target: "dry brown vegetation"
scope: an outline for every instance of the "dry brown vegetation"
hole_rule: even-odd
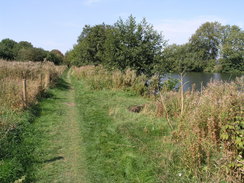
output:
[[[184,93],[182,97],[181,92],[168,92],[162,93],[160,98],[156,103],[157,108],[156,113],[161,116],[167,117],[169,121],[177,120],[177,126],[172,136],[173,141],[181,147],[182,155],[182,163],[191,170],[194,175],[200,177],[206,177],[215,182],[219,182],[222,180],[226,180],[229,182],[238,182],[242,180],[244,171],[243,147],[244,143],[243,139],[244,133],[244,95],[243,91],[244,87],[244,78],[242,77],[231,83],[217,82],[211,82],[202,92],[194,91]],[[182,109],[181,103],[182,99],[184,101]]]
[[[5,134],[10,130],[16,126],[18,122],[13,119],[11,113],[19,111],[37,102],[37,97],[41,94],[62,74],[66,67],[62,66],[55,66],[53,63],[49,62],[42,63],[38,62],[11,62],[0,60],[0,116],[2,116],[0,119],[0,126],[1,134]],[[26,99],[25,101],[23,90],[23,83],[25,79],[26,85]]]
[[[183,93],[182,90],[176,91],[170,91],[164,90],[159,93],[154,101],[153,99],[150,104],[146,104],[142,112],[160,117],[166,118],[172,131],[172,137],[171,142],[177,146],[180,153],[180,159],[182,167],[187,168],[191,176],[197,177],[200,182],[220,182],[224,180],[230,182],[242,182],[244,173],[244,139],[243,141],[244,131],[244,76],[231,83],[219,82],[212,82],[206,87],[199,91],[194,90]],[[156,85],[145,87],[146,77],[142,76],[137,77],[134,71],[128,70],[124,72],[118,71],[110,72],[99,66],[84,66],[86,67],[73,68],[73,75],[79,78],[83,78],[90,87],[94,89],[105,89],[103,88],[129,90],[141,95],[148,94],[152,94]],[[151,83],[156,83],[157,78],[153,78]]]
[[[5,106],[10,108],[16,110],[22,109],[25,105],[23,98],[23,80],[26,80],[26,86],[27,106],[36,102],[36,97],[42,92],[48,88],[62,73],[66,67],[62,66],[56,66],[50,62],[40,63],[42,62],[8,62],[0,59],[0,102],[2,107]]]

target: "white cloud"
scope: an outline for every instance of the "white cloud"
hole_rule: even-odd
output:
[[[89,5],[88,6],[93,4],[96,3],[100,2],[102,0],[85,0],[84,3],[85,5]]]
[[[165,39],[169,40],[169,44],[175,43],[178,44],[182,44],[188,42],[189,39],[192,34],[198,29],[200,25],[208,21],[210,22],[217,21],[221,23],[222,24],[226,24],[226,20],[222,19],[218,17],[212,16],[203,16],[199,17],[190,19],[165,19],[155,22],[154,23],[155,26],[154,26],[156,30],[161,31],[162,31],[162,33],[165,37]]]

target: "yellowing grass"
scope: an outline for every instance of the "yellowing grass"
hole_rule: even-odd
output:
[[[23,80],[26,79],[27,89],[27,99],[28,105],[32,104],[36,102],[36,98],[41,92],[49,87],[53,82],[56,79],[60,76],[66,67],[62,66],[55,66],[53,63],[49,62],[42,63],[38,62],[11,62],[0,60],[0,102],[2,107],[5,106],[10,108],[16,110],[22,109],[24,107],[23,94]]]

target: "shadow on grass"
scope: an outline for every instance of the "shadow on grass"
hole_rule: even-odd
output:
[[[56,156],[58,157],[53,157],[53,158],[41,161],[36,161],[36,163],[41,163],[39,164],[45,163],[49,163],[61,160],[65,159],[64,158],[63,156]]]
[[[40,117],[42,109],[40,106],[40,102],[47,99],[61,99],[54,95],[52,91],[49,90],[42,93],[38,96],[38,100],[39,102],[28,107],[28,110],[33,114],[34,118],[29,121],[32,122],[34,121],[36,117]],[[67,82],[62,78],[58,78],[55,82],[55,84],[52,88],[54,89],[55,88],[59,90],[65,91],[66,90],[70,90],[71,88],[70,84]]]
[[[61,90],[67,90],[71,89],[70,84],[63,79],[64,78],[59,78],[59,80],[58,78],[54,87]]]

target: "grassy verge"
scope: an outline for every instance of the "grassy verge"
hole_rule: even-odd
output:
[[[56,97],[61,93],[66,90],[68,86],[63,79],[58,79],[55,87],[42,94],[42,98],[39,98],[39,103],[31,106],[23,111],[14,111],[6,108],[0,116],[0,120],[8,124],[8,130],[1,128],[0,151],[1,160],[0,163],[0,183],[6,183],[13,182],[17,180],[20,182],[33,182],[39,181],[50,182],[52,177],[49,176],[50,172],[49,173],[41,171],[40,167],[45,166],[49,166],[50,162],[54,162],[63,159],[62,156],[56,156],[51,158],[57,151],[57,146],[55,142],[50,146],[50,138],[56,138],[55,130],[60,130],[59,126],[62,121],[60,120],[63,116],[64,110],[61,108],[53,108],[56,106],[60,106],[60,102],[63,102],[64,99]],[[40,178],[41,173],[44,177]],[[52,147],[56,146],[56,149]]]
[[[142,113],[133,113],[127,110],[130,105],[144,104],[149,101],[145,98],[133,95],[129,92],[122,91],[102,90],[92,90],[84,86],[89,86],[80,81],[74,80],[74,84],[76,92],[76,100],[78,104],[80,115],[81,128],[86,149],[86,156],[90,182],[175,182],[179,182],[179,169],[177,169],[177,152],[174,146],[170,143],[169,136],[171,132],[166,121],[161,119],[146,115]]]
[[[22,62],[11,62],[0,60],[0,183],[6,183],[13,182],[16,180],[30,182],[33,176],[33,165],[36,160],[34,153],[36,143],[35,134],[37,132],[32,123],[39,111],[37,103],[40,98],[50,86],[55,85],[55,81],[62,73],[66,67],[62,66],[56,66],[52,63]],[[24,82],[24,87],[22,86]]]
[[[15,112],[8,110],[6,112],[0,115],[0,121],[13,121],[19,123],[14,123],[10,124],[11,128],[8,128],[8,131],[1,129],[0,150],[0,182],[5,183],[13,182],[17,179],[23,178],[27,181],[30,181],[32,175],[33,167],[33,163],[35,162],[35,158],[33,155],[35,145],[35,140],[32,138],[34,134],[35,129],[31,128],[31,121],[33,121],[34,117],[33,111],[29,110],[22,112]]]

